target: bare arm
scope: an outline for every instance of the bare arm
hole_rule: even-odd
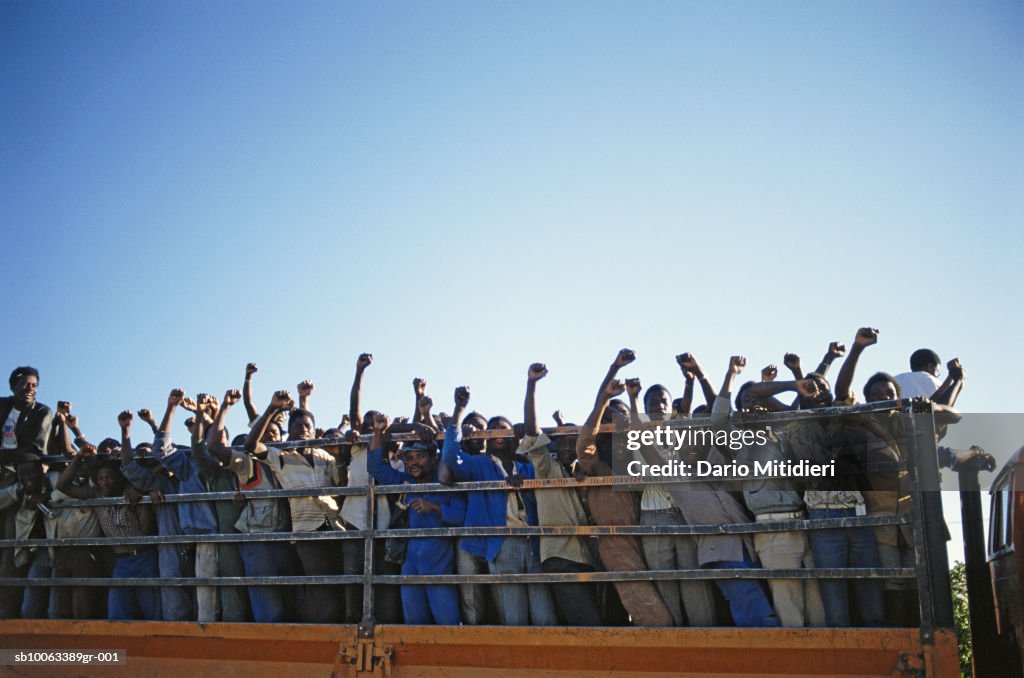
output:
[[[604,412],[612,398],[622,393],[626,386],[615,378],[619,370],[635,360],[635,353],[629,349],[621,349],[601,383],[593,409],[582,427],[577,442],[577,455],[581,460],[587,448],[595,444],[597,435]]]
[[[528,377],[524,402],[524,419],[525,435],[533,437],[539,436],[541,432],[537,422],[537,414],[535,398],[536,383],[547,375],[548,371],[546,367],[543,363],[533,363],[528,370]]]
[[[856,367],[860,356],[867,347],[876,343],[878,339],[878,329],[864,327],[858,330],[849,354],[843,364],[838,375],[834,392],[837,400],[846,401],[852,400],[855,396],[851,389]]]
[[[90,487],[80,487],[73,485],[73,481],[77,477],[81,463],[87,457],[95,454],[95,448],[88,444],[82,448],[72,459],[60,476],[56,484],[56,489],[66,495],[75,499],[89,499],[95,497],[95,490]]]
[[[784,356],[784,366],[790,370],[795,380],[803,379],[804,375],[803,375],[800,357],[796,354],[792,353],[786,353]]]
[[[314,383],[308,379],[301,382],[297,385],[297,390],[299,397],[299,408],[310,412],[309,405],[309,399],[315,387]]]
[[[692,353],[684,353],[676,356],[676,359],[685,377],[687,372],[691,373],[700,383],[704,397],[708,407],[712,407],[716,396],[714,389],[696,358]]]
[[[638,403],[639,395],[642,389],[642,384],[639,378],[631,378],[626,380],[625,381],[626,391],[630,404],[630,414],[635,420],[639,413]]]
[[[224,423],[228,410],[241,399],[241,393],[237,390],[232,389],[225,392],[221,405],[207,435],[207,450],[226,467],[231,461],[231,450],[222,443]]]
[[[244,406],[246,410],[249,422],[253,422],[258,418],[259,414],[254,405],[252,391],[252,377],[258,371],[258,367],[256,363],[248,363],[245,372],[245,378],[242,391]]]
[[[171,391],[169,395],[166,409],[159,428],[159,433],[169,433],[170,430],[174,412],[177,406],[181,405],[184,399],[184,390],[177,388]]]
[[[350,395],[350,424],[353,431],[360,431],[362,428],[362,419],[360,406],[361,388],[361,384],[364,370],[372,363],[373,358],[372,354],[364,353],[358,356],[355,375]]]
[[[271,420],[281,411],[290,409],[295,404],[287,391],[279,391],[274,393],[270,404],[253,426],[246,440],[245,449],[251,454],[260,454],[267,451],[267,446],[261,441]]]
[[[414,408],[414,414],[412,420],[415,423],[430,423],[423,420],[420,404],[421,399],[425,397],[427,384],[426,380],[417,377],[413,379],[412,383],[413,387],[415,403]]]
[[[825,354],[815,371],[822,376],[826,376],[834,360],[845,355],[846,351],[845,345],[839,342],[831,342]]]

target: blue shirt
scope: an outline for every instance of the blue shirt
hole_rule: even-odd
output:
[[[176,448],[173,444],[169,433],[159,432],[154,441],[154,457],[177,479],[178,493],[187,494],[209,492],[196,465],[183,449]],[[212,506],[206,501],[176,503],[182,534],[214,534],[218,532],[217,522]]]
[[[442,450],[442,460],[459,481],[505,481],[505,477],[490,455],[483,453],[474,455],[464,452],[461,447],[462,431],[451,424],[447,427]],[[470,491],[468,495],[465,527],[506,527],[506,522],[508,495],[506,491]],[[504,540],[505,536],[463,537],[460,545],[464,551],[484,558],[489,562],[494,560]],[[534,526],[539,525],[536,502],[532,491],[521,491],[521,495],[525,506],[528,524]],[[515,472],[525,479],[535,479],[533,464],[516,459],[514,463]],[[536,539],[531,539],[533,549],[539,559],[539,545]]]

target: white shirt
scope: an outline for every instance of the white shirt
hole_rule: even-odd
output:
[[[368,445],[364,444],[356,444],[351,447],[351,459],[348,469],[348,487],[356,488],[368,487],[370,479],[367,467]],[[345,497],[340,514],[343,520],[360,530],[368,529],[368,501],[366,495],[350,495]],[[385,495],[379,495],[377,499],[375,515],[376,530],[387,530],[390,524],[390,508]]]
[[[2,439],[2,445],[0,445],[0,449],[13,449],[17,448],[17,441],[15,429],[18,420],[22,412],[13,406],[3,426]]]
[[[900,387],[902,397],[907,398],[920,397],[931,398],[942,383],[938,378],[924,371],[916,371],[899,374],[894,377],[895,381]]]

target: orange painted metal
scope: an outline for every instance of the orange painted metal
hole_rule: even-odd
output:
[[[649,678],[692,675],[769,676],[909,676],[914,668],[923,667],[928,677],[959,676],[956,639],[951,629],[939,629],[934,645],[921,645],[918,629],[757,629],[723,628],[689,629],[477,627],[377,626],[374,639],[360,639],[355,626],[226,624],[80,621],[14,620],[0,622],[0,647],[24,649],[126,649],[127,666],[5,667],[8,674],[31,676],[215,676],[219,678],[279,678],[290,675],[351,677],[370,676],[466,678],[480,676],[642,676]]]

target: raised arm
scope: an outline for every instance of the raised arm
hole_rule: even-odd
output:
[[[140,419],[150,427],[153,435],[155,436],[159,429],[152,412],[148,409],[142,407],[137,413]]]
[[[251,362],[246,365],[245,374],[245,379],[243,385],[242,393],[244,405],[250,424],[258,418],[259,414],[254,404],[252,390],[252,380],[253,376],[258,370],[258,364]]]
[[[267,447],[262,441],[271,420],[281,411],[288,411],[295,405],[288,391],[282,390],[274,393],[270,403],[264,412],[257,420],[251,429],[245,444],[246,450],[251,454],[261,454],[267,451]]]
[[[640,378],[630,378],[625,381],[626,392],[630,403],[630,411],[631,417],[636,418],[639,414],[639,409],[638,405],[639,395],[642,390],[642,384]]]
[[[75,499],[89,499],[95,497],[95,490],[90,487],[74,486],[73,481],[78,476],[80,466],[86,458],[94,455],[96,450],[92,445],[87,444],[82,447],[73,457],[60,476],[56,484],[56,489],[66,495]]]
[[[175,409],[180,405],[182,405],[185,398],[185,393],[183,389],[175,388],[169,394],[166,408],[158,430],[159,434],[166,434],[170,433],[173,416]]]
[[[417,423],[431,423],[424,420],[420,405],[421,401],[426,395],[427,381],[418,377],[413,379],[412,383],[414,394],[414,412],[412,422]]]
[[[596,445],[596,438],[604,412],[611,400],[625,390],[625,385],[615,378],[621,368],[635,361],[636,357],[634,351],[625,348],[620,350],[601,383],[593,409],[582,427],[577,442],[577,456],[582,462],[585,453],[589,455],[588,449]]]
[[[794,353],[786,353],[784,356],[784,366],[790,370],[795,380],[803,379],[803,375],[800,357]]]
[[[834,360],[841,357],[846,354],[846,349],[845,345],[839,342],[831,342],[821,361],[815,371],[817,373],[823,376],[826,376]]]
[[[455,388],[454,397],[455,408],[451,419],[445,431],[445,436],[442,446],[442,462],[438,469],[439,481],[444,484],[450,484],[455,481],[455,470],[460,463],[461,447],[461,422],[466,408],[470,399],[470,389],[467,385]]]
[[[733,387],[736,377],[742,372],[746,365],[746,357],[742,356],[732,356],[727,369],[725,375],[721,389],[718,395],[730,401]],[[772,383],[770,382],[760,382],[763,383]]]
[[[361,431],[363,424],[360,405],[361,391],[361,385],[364,371],[373,362],[373,355],[368,353],[361,353],[357,360],[356,371],[350,395],[350,424],[353,431]]]
[[[709,408],[712,407],[716,395],[713,387],[696,358],[692,353],[684,353],[676,356],[676,360],[685,377],[687,372],[690,372],[700,383],[705,400]]]
[[[865,327],[858,330],[851,349],[841,368],[836,381],[834,394],[837,401],[852,402],[855,396],[852,390],[852,385],[855,372],[860,356],[867,347],[875,344],[878,340],[878,329]]]
[[[230,465],[231,455],[231,449],[223,444],[224,421],[230,408],[239,402],[242,396],[237,389],[229,389],[225,393],[221,404],[207,434],[207,451],[225,466]]]
[[[310,412],[309,403],[309,399],[314,390],[315,386],[313,382],[307,379],[301,382],[297,385],[297,390],[299,398],[299,408]]]
[[[964,385],[966,371],[957,357],[947,362],[948,373],[946,380],[936,391],[932,398],[932,402],[942,405],[953,407]]]
[[[544,363],[535,363],[530,365],[529,369],[524,402],[524,421],[525,435],[533,437],[539,436],[541,432],[537,419],[537,413],[535,397],[537,382],[542,379],[549,373]]]

